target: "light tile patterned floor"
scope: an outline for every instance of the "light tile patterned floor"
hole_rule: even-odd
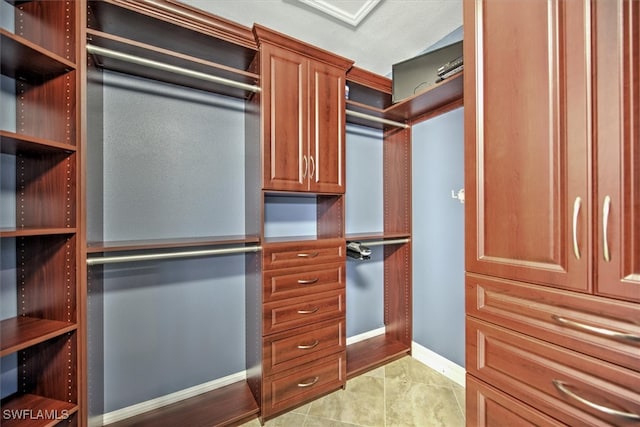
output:
[[[411,357],[405,357],[399,360],[348,381],[345,390],[340,390],[266,422],[265,427],[425,427],[464,427],[465,422],[464,414],[465,398],[464,388]],[[260,427],[258,420],[254,420],[241,427]]]

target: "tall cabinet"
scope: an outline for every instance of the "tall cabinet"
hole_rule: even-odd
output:
[[[79,332],[77,250],[79,229],[77,204],[80,190],[78,182],[79,143],[79,81],[78,52],[79,4],[72,1],[7,1],[2,4],[4,28],[0,29],[1,69],[3,85],[1,142],[2,166],[2,222],[0,226],[2,276],[2,308],[0,325],[2,368],[2,425],[78,425],[80,353],[81,340]]]
[[[640,192],[638,186],[640,158],[638,116],[640,94],[638,90],[640,6],[636,1],[512,2],[468,0],[464,5],[465,45],[465,172],[466,204],[467,424],[483,426],[504,423],[523,425],[631,425],[640,421],[640,326],[640,261],[638,254]]]

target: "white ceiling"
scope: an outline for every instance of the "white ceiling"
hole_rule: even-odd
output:
[[[181,0],[188,4],[249,27],[257,23],[329,51],[334,52],[355,61],[355,66],[383,75],[390,75],[393,64],[413,57],[423,52],[451,33],[461,34],[462,18],[462,0]]]

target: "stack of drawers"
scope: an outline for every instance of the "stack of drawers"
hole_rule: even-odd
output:
[[[263,247],[263,375],[262,418],[270,417],[344,386],[346,379],[345,292],[345,239],[323,239],[300,242],[266,243]]]

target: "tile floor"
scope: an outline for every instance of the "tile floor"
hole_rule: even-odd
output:
[[[464,388],[411,357],[405,357],[396,361],[348,381],[345,390],[340,390],[266,422],[264,427],[458,427],[465,427],[464,408]],[[258,420],[254,420],[241,427],[260,427]]]

